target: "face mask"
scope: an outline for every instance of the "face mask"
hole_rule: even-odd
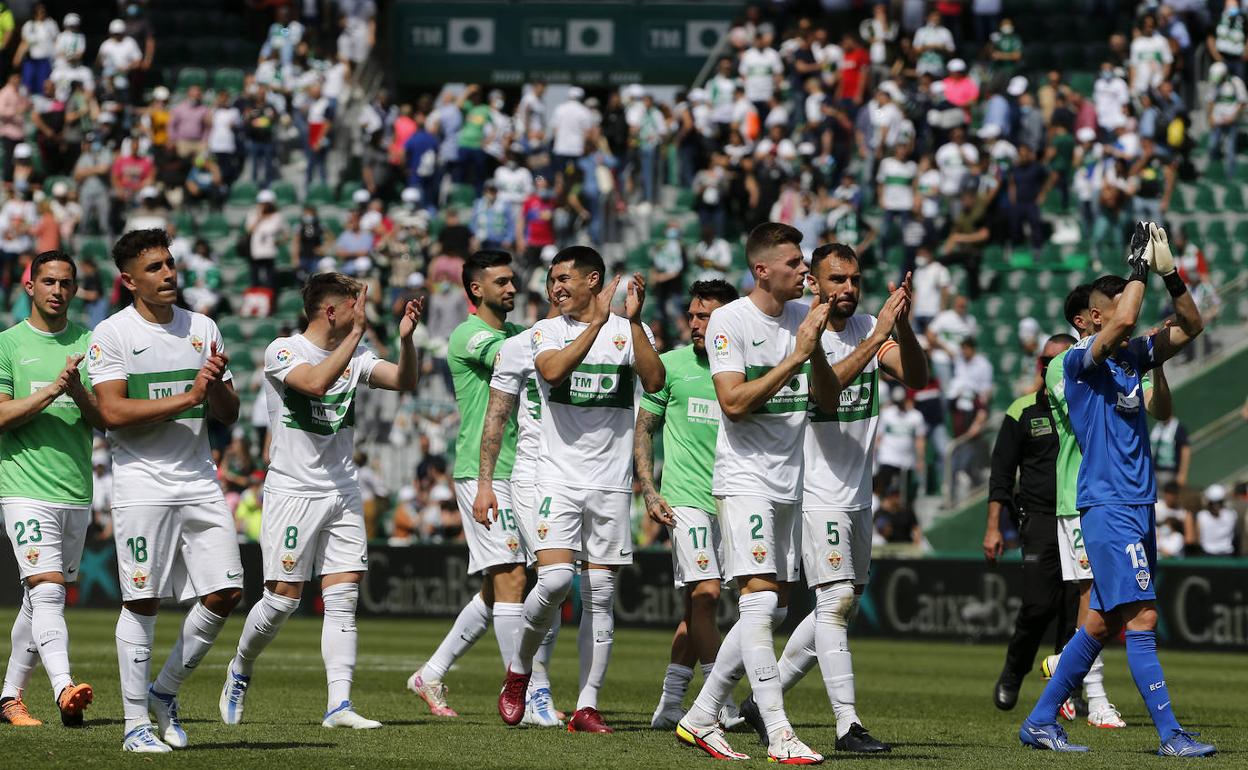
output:
[[[515,169],[518,165],[516,159],[508,159],[506,164],[509,169]]]
[[[1102,70],[1100,74],[1101,79],[1108,80],[1112,78],[1113,74],[1112,70]]]
[[[680,232],[678,228],[668,228],[666,231],[666,237],[670,240],[675,240],[679,238]]]
[[[302,216],[302,221],[306,224],[311,224],[315,222],[315,215],[310,214],[306,214]]]
[[[538,197],[544,200],[549,200],[553,198],[554,194],[552,190],[547,189],[540,192]]]

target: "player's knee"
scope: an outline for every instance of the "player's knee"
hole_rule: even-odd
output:
[[[695,615],[708,612],[714,612],[720,597],[720,586],[718,581],[712,580],[696,583],[690,593],[691,610]]]
[[[858,595],[851,583],[843,581],[820,587],[816,589],[816,622],[840,628],[847,628],[857,608],[858,600]]]
[[[242,597],[242,589],[232,587],[219,590],[204,596],[202,602],[207,609],[215,614],[223,617],[228,616],[239,603]]]
[[[62,572],[48,572],[42,573],[28,577],[25,581],[28,588],[33,588],[39,585],[45,584],[59,584],[63,585],[65,582]]]
[[[123,607],[131,613],[136,615],[145,616],[155,616],[158,612],[160,600],[156,598],[132,600],[123,603]]]
[[[1133,631],[1155,631],[1157,626],[1158,616],[1155,607],[1151,605],[1145,605],[1138,608],[1131,617],[1127,620],[1126,625],[1127,629]]]
[[[557,564],[541,567],[538,571],[538,585],[545,595],[553,601],[562,602],[570,591],[574,577],[574,567],[570,564]]]

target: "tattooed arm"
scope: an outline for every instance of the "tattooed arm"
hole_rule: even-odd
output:
[[[636,424],[634,446],[635,471],[641,486],[647,512],[652,520],[669,526],[674,524],[674,515],[670,506],[662,497],[655,486],[653,462],[653,436],[663,423],[663,417],[644,409],[639,409]]]
[[[500,453],[503,434],[515,407],[516,396],[491,388],[482,433],[479,460],[478,486],[476,498],[473,505],[473,518],[488,528],[491,523],[491,512],[496,519],[498,515],[498,503],[492,487],[495,466]]]

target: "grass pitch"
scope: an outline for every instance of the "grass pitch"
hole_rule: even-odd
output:
[[[492,631],[448,675],[449,701],[463,716],[452,720],[431,717],[423,703],[404,690],[405,679],[433,650],[451,622],[362,619],[354,698],[358,711],[387,725],[375,731],[326,730],[318,725],[325,706],[324,676],[319,651],[320,618],[294,617],[260,660],[249,695],[245,724],[230,728],[219,723],[216,700],[242,625],[242,612],[230,620],[213,651],[184,686],[180,700],[191,746],[171,755],[129,755],[121,752],[121,710],[113,634],[115,612],[72,610],[68,613],[75,676],[96,688],[86,730],[61,728],[42,668],[36,670],[26,700],[44,727],[20,729],[0,724],[0,768],[84,767],[291,768],[468,768],[472,770],[622,767],[643,769],[712,766],[709,757],[676,742],[672,733],[648,729],[667,660],[669,636],[662,632],[619,630],[601,706],[615,736],[571,735],[563,731],[504,727],[494,708],[503,673]],[[1131,727],[1113,732],[1076,724],[1069,728],[1074,740],[1092,745],[1092,755],[1060,756],[1020,748],[1015,731],[1040,690],[1038,668],[1024,685],[1018,708],[1008,714],[995,710],[989,696],[1004,655],[1001,647],[947,643],[853,640],[859,712],[874,735],[896,746],[891,754],[871,758],[837,754],[830,709],[816,670],[786,697],[788,712],[802,738],[833,761],[866,761],[878,768],[1132,768],[1180,764],[1188,760],[1156,758],[1156,737],[1128,672],[1121,646],[1107,653],[1106,685]],[[1221,755],[1205,762],[1223,767],[1248,767],[1248,668],[1242,655],[1185,653],[1162,650],[1162,659],[1180,719],[1219,747]],[[577,674],[575,626],[566,626],[557,646],[553,680],[557,705],[569,711],[574,704]],[[181,619],[179,613],[165,611],[159,624],[152,674],[163,664]],[[754,756],[753,765],[765,765],[766,750],[756,744],[751,733],[732,733],[733,746]],[[0,623],[7,630],[14,610],[0,610]]]

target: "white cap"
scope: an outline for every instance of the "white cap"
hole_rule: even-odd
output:
[[[1028,88],[1028,79],[1024,76],[1019,75],[1014,77],[1008,82],[1007,91],[1009,95],[1017,97],[1027,92]]]
[[[108,29],[110,35],[119,34],[124,34],[126,30],[126,26],[124,21],[120,19],[115,19],[110,22]]]
[[[407,278],[406,283],[406,287],[416,289],[423,288],[425,284],[425,278],[423,274],[418,272],[412,272]]]
[[[383,216],[380,212],[374,211],[367,211],[360,219],[360,228],[364,231],[374,231],[383,223]]]
[[[943,98],[946,91],[944,81],[940,80],[936,80],[931,83],[930,90],[934,96]]]
[[[631,98],[642,98],[646,92],[643,85],[635,83],[626,87],[625,91],[625,95]]]
[[[904,95],[896,81],[886,81],[880,85],[880,90],[883,91],[895,101],[903,101]]]
[[[332,256],[323,256],[318,262],[316,271],[319,273],[334,272],[338,269],[337,260]]]
[[[352,195],[352,201],[357,204],[367,203],[371,200],[371,196],[367,189],[361,188],[355,191]]]
[[[71,12],[66,14],[63,21],[63,27],[79,26],[81,22],[79,14]]]
[[[276,195],[272,190],[266,189],[258,192],[256,199],[256,202],[261,204],[272,203],[276,203]]]
[[[1034,341],[1038,338],[1040,331],[1040,325],[1035,318],[1027,317],[1020,320],[1018,324],[1018,335],[1020,339]]]
[[[995,124],[986,124],[981,127],[977,133],[978,138],[986,140],[998,138],[1001,133],[1001,129],[999,125]]]
[[[1226,490],[1221,484],[1213,484],[1206,488],[1204,495],[1209,501],[1218,502],[1224,501],[1226,497]]]
[[[116,122],[116,115],[112,112],[106,109],[103,109],[95,120],[99,123],[108,123],[110,124]]]
[[[170,92],[168,88],[162,85],[154,88],[152,94],[154,100],[161,101],[166,101],[170,99]]]
[[[1215,61],[1210,65],[1209,72],[1209,79],[1214,82],[1219,82],[1226,77],[1228,69],[1226,64],[1221,61]]]
[[[1085,126],[1078,129],[1076,133],[1076,140],[1083,143],[1093,142],[1096,138],[1096,131],[1093,127]]]
[[[142,188],[139,195],[139,199],[142,200],[154,198],[158,198],[160,194],[159,190],[154,186],[149,185]]]
[[[422,194],[420,189],[415,187],[406,187],[401,194],[401,200],[405,203],[419,203],[422,199]]]
[[[62,180],[54,183],[51,188],[51,192],[52,196],[57,198],[67,196],[70,191],[69,184]]]
[[[797,147],[798,153],[805,156],[812,156],[816,154],[816,145],[812,142],[806,141],[800,143]]]
[[[580,100],[584,98],[585,94],[584,90],[578,86],[572,86],[567,93],[569,99],[574,100]]]
[[[557,246],[551,244],[543,247],[540,253],[540,258],[543,263],[548,265],[552,263],[559,250]]]
[[[960,58],[954,58],[947,63],[947,70],[951,73],[963,73],[967,71],[967,66],[964,60]]]
[[[21,141],[14,146],[13,153],[14,158],[23,159],[28,159],[32,157],[32,150],[29,144]]]

